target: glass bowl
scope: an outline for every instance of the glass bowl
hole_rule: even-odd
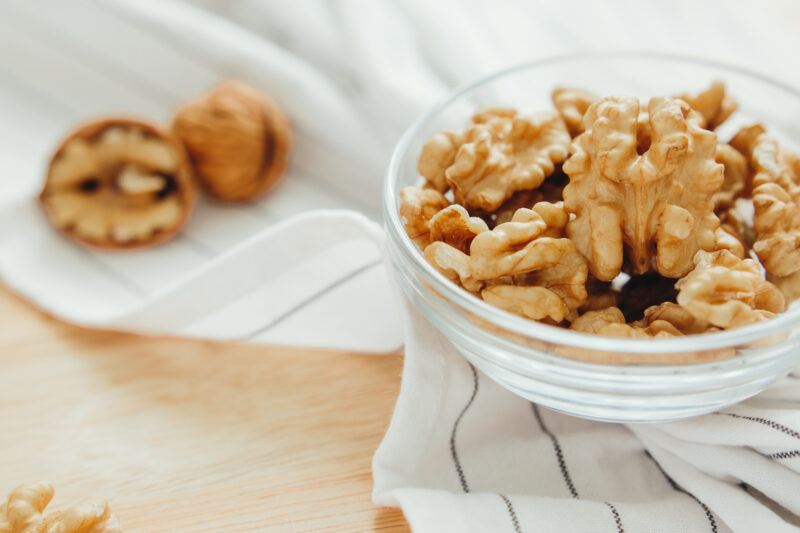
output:
[[[624,339],[588,335],[532,321],[495,308],[453,284],[431,267],[404,231],[398,211],[398,190],[418,182],[417,159],[423,143],[436,131],[463,127],[476,108],[483,105],[511,105],[524,112],[551,108],[550,91],[557,85],[585,88],[597,94],[632,94],[641,98],[700,90],[716,79],[723,80],[739,103],[739,111],[717,131],[721,139],[727,140],[741,125],[758,121],[765,123],[771,133],[795,150],[800,139],[800,90],[740,68],[694,58],[665,55],[633,53],[560,57],[528,63],[502,71],[461,88],[419,119],[404,135],[395,149],[386,177],[384,207],[388,251],[396,280],[410,301],[470,362],[499,384],[522,397],[564,413],[592,419],[621,422],[652,422],[679,419],[714,411],[754,395],[800,363],[798,307],[760,324],[722,332],[664,339]]]

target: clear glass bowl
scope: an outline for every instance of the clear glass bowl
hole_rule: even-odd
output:
[[[551,108],[550,92],[556,84],[585,88],[599,94],[632,94],[641,98],[699,90],[715,79],[723,80],[739,103],[739,111],[719,131],[720,139],[728,139],[739,126],[756,121],[764,122],[772,133],[795,150],[800,139],[800,91],[738,67],[692,58],[650,54],[606,54],[562,57],[524,64],[498,73],[460,89],[418,120],[399,141],[390,164],[385,187],[384,212],[389,253],[396,279],[411,302],[477,368],[509,390],[532,401],[572,415],[616,422],[652,422],[684,418],[713,411],[753,396],[800,363],[798,308],[757,325],[718,333],[663,339],[622,339],[588,335],[531,321],[492,307],[453,284],[432,268],[405,233],[398,212],[398,190],[418,181],[417,160],[423,143],[436,131],[462,127],[480,105],[511,105],[525,112]],[[616,364],[607,364],[609,354],[613,354]]]

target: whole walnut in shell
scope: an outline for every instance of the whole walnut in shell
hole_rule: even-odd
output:
[[[183,147],[175,137],[151,124],[133,119],[111,118],[85,124],[64,139],[51,159],[45,184],[40,194],[40,201],[50,222],[61,232],[77,242],[91,247],[107,249],[126,249],[149,246],[171,239],[182,227],[188,218],[196,199],[196,187],[191,178],[191,169]]]
[[[172,129],[184,144],[189,154],[198,180],[211,195],[218,199],[228,201],[244,201],[252,199],[265,193],[277,183],[287,167],[292,144],[292,132],[287,118],[280,108],[266,95],[240,82],[227,82],[215,88],[207,94],[186,104],[177,111],[173,118]]]

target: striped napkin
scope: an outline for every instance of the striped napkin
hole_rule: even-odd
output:
[[[675,532],[690,533],[798,531],[800,519],[800,379],[791,375],[760,395],[724,411],[680,422],[654,425],[627,425],[594,422],[563,415],[529,402],[501,388],[461,357],[443,336],[414,311],[409,308],[402,388],[390,427],[373,460],[374,500],[377,505],[400,506],[415,533],[480,532]]]

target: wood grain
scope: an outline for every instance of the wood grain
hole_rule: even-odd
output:
[[[107,499],[127,531],[408,531],[401,513],[393,509],[378,509],[371,504],[371,457],[388,423],[399,386],[401,356],[373,356],[161,338],[88,330],[56,322],[0,287],[0,493],[4,495],[19,483],[48,479],[56,488],[55,506],[92,496]]]

